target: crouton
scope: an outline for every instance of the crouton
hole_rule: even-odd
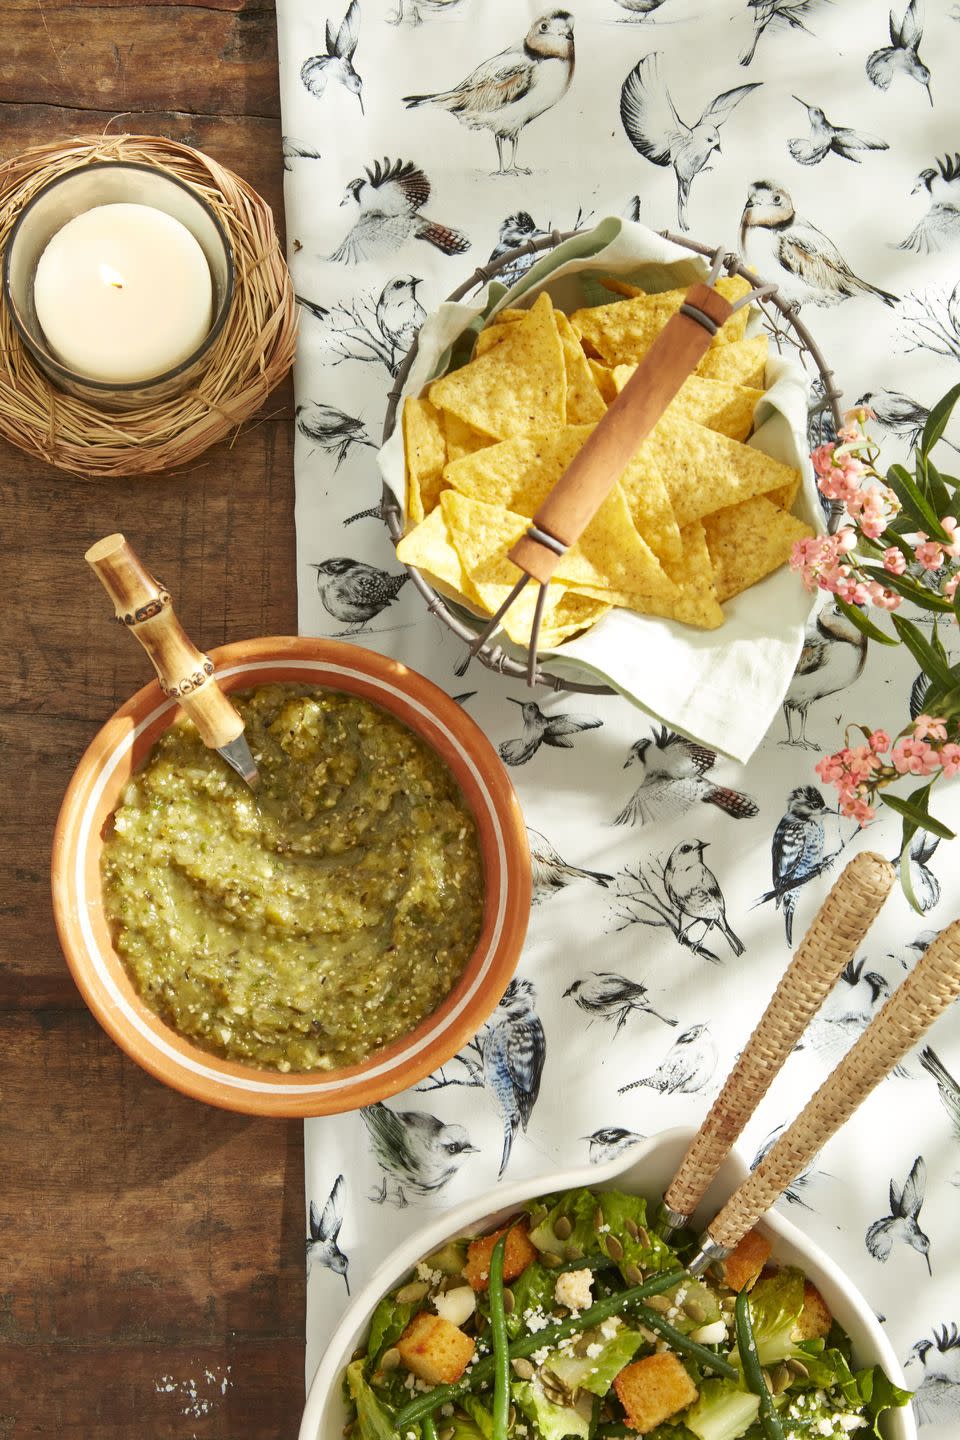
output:
[[[412,1319],[396,1344],[402,1361],[408,1370],[429,1384],[448,1384],[457,1381],[463,1374],[475,1351],[474,1341],[446,1319],[422,1311]]]
[[[771,1243],[755,1229],[747,1233],[732,1252],[722,1263],[722,1277],[725,1284],[735,1291],[749,1290],[758,1278],[771,1252]]]
[[[833,1318],[823,1298],[813,1284],[805,1280],[803,1296],[803,1308],[791,1336],[795,1342],[817,1338],[827,1335],[831,1327]]]
[[[666,1351],[650,1355],[629,1365],[618,1374],[613,1382],[616,1393],[626,1413],[626,1425],[641,1434],[645,1434],[667,1419],[696,1401],[699,1393],[683,1365],[675,1354]]]
[[[528,1227],[526,1221],[519,1221],[510,1228],[504,1254],[504,1279],[507,1283],[521,1274],[537,1257],[538,1252],[528,1238]],[[473,1240],[468,1247],[466,1265],[463,1272],[468,1282],[475,1291],[488,1290],[490,1260],[497,1241],[507,1227],[503,1227],[491,1235]]]

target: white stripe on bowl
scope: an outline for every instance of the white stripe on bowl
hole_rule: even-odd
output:
[[[470,755],[434,712],[400,688],[361,671],[322,661],[290,660],[248,662],[217,671],[222,678],[254,671],[269,673],[270,669],[306,669],[360,680],[398,698],[436,726],[461,757],[479,787],[496,836],[499,871],[499,902],[493,934],[474,981],[450,1014],[417,1041],[396,1056],[346,1081],[330,1079],[297,1085],[265,1081],[223,1073],[180,1053],[148,1027],[120,992],[98,948],[89,919],[91,900],[87,893],[84,860],[96,808],[114,769],[141,734],[167,711],[175,708],[175,702],[168,700],[151,712],[114,750],[102,770],[88,800],[79,827],[75,877],[81,931],[91,966],[116,1008],[147,1043],[182,1070],[188,1070],[201,1078],[240,1090],[284,1096],[344,1090],[387,1073],[411,1059],[432,1042],[462,1013],[486,978],[503,929],[510,879],[506,863],[506,848],[500,820],[483,778]]]

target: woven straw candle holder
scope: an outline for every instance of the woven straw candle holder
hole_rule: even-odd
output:
[[[194,188],[215,214],[232,247],[236,272],[233,302],[225,326],[187,391],[137,410],[111,413],[55,387],[26,348],[4,307],[0,313],[0,435],[27,452],[84,478],[109,478],[181,469],[248,419],[291,368],[295,354],[297,319],[293,286],[277,239],[271,208],[243,180],[205,154],[160,136],[122,136],[82,137],[31,149],[0,167],[0,256],[22,209],[50,181],[93,162],[114,161],[151,165]]]

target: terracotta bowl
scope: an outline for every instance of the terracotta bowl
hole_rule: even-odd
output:
[[[305,683],[362,696],[405,723],[440,755],[454,775],[475,818],[484,867],[485,897],[480,940],[458,984],[441,1006],[410,1033],[361,1064],[332,1071],[283,1074],[219,1058],[177,1034],[143,1003],[113,946],[102,903],[100,869],[103,830],[129,777],[146,759],[153,744],[174,719],[178,708],[154,682],[141,690],[113,715],[87,749],[66,793],[55,832],[52,867],[53,908],[60,940],[75,981],[96,1019],[129,1056],[156,1078],[192,1097],[238,1112],[288,1117],[314,1116],[351,1110],[388,1097],[426,1077],[467,1043],[495,1008],[516,967],[528,924],[531,892],[530,859],[522,814],[514,791],[497,754],[475,722],[443,692],[418,673],[366,649],[302,637],[267,637],[229,645],[211,652],[220,684],[229,691],[270,683]]]

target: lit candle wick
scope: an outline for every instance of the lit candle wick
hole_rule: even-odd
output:
[[[118,271],[105,264],[101,263],[99,267],[100,277],[104,284],[113,288],[123,289],[123,278]]]

